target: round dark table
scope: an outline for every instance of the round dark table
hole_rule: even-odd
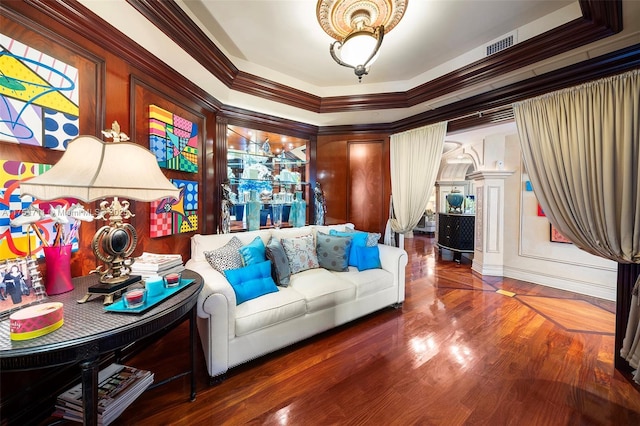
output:
[[[104,310],[103,297],[95,296],[85,303],[77,303],[86,295],[88,287],[98,284],[98,275],[90,275],[73,279],[74,290],[61,295],[49,296],[45,302],[63,302],[64,318],[64,326],[46,335],[29,340],[17,341],[10,340],[9,319],[0,320],[0,371],[11,370],[29,370],[73,363],[81,366],[83,391],[84,425],[97,425],[98,381],[99,359],[102,354],[116,351],[134,342],[149,336],[169,326],[178,324],[188,317],[190,324],[190,331],[191,381],[191,400],[195,400],[195,351],[197,346],[196,335],[196,307],[198,295],[203,285],[202,277],[193,271],[185,270],[182,275],[182,279],[194,279],[193,283],[141,314],[108,312]]]

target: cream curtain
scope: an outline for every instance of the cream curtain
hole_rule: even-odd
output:
[[[446,121],[397,134],[391,135],[390,155],[391,163],[391,181],[394,216],[391,220],[391,226],[394,232],[403,234],[412,230],[417,224],[424,213],[429,198],[433,189],[440,164],[447,125]]]
[[[550,222],[582,250],[621,263],[640,263],[640,70],[630,72],[513,104],[525,164],[535,193]],[[625,359],[630,360],[640,358],[640,342],[625,341],[623,350]],[[637,314],[633,324],[629,321],[627,335],[640,336]],[[628,353],[630,348],[635,348],[636,353]]]

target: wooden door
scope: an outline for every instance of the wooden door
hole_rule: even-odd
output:
[[[355,224],[356,229],[380,232],[385,227],[387,216],[383,207],[387,204],[384,199],[384,144],[381,140],[348,142],[348,165],[349,171],[348,194],[348,209],[347,220]]]

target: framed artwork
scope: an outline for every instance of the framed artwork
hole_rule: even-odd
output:
[[[197,124],[154,105],[149,105],[149,127],[150,151],[154,153],[160,167],[170,169],[193,173],[198,173],[198,128]]]
[[[33,47],[0,33],[0,73],[4,82],[0,85],[0,133],[2,140],[13,143],[43,147],[58,150],[65,150],[68,142],[79,134],[79,74],[78,69]]]
[[[553,225],[554,224],[550,224],[550,240],[551,242],[564,243],[572,244],[572,242],[559,232]]]
[[[11,221],[22,214],[25,209],[29,208],[32,204],[42,210],[44,214],[48,213],[52,207],[61,207],[66,208],[70,206],[74,200],[68,199],[61,199],[44,202],[37,200],[30,196],[21,196],[19,185],[21,180],[40,175],[49,169],[51,165],[8,160],[0,160],[0,259],[7,259],[31,255],[42,257],[42,248],[44,244],[53,242],[56,234],[60,231],[70,238],[67,243],[72,245],[73,252],[78,249],[77,229],[72,233],[73,221],[63,225],[61,229],[56,229],[54,220],[49,217],[44,218],[35,224],[35,228],[28,225],[12,226]]]
[[[0,262],[0,318],[5,318],[13,312],[26,306],[41,302],[47,297],[38,268],[37,260],[32,257],[14,258]]]
[[[537,207],[537,216],[541,217],[545,217],[546,216],[542,208],[538,202]]]
[[[150,237],[154,238],[188,232],[197,231],[198,227],[198,182],[178,179],[171,179],[171,181],[176,187],[180,189],[180,197],[178,201],[168,198],[152,202],[150,206]]]

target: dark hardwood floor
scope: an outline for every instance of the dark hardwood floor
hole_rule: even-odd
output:
[[[216,386],[209,386],[201,349],[198,353],[198,394],[195,402],[188,402],[189,381],[186,377],[144,393],[115,423],[122,425],[218,425],[222,424],[321,425],[640,425],[640,391],[613,368],[614,334],[614,303],[509,279],[474,275],[468,265],[438,259],[432,238],[417,234],[415,238],[405,240],[410,259],[407,268],[406,299],[402,310],[387,309],[229,371],[227,380]],[[156,382],[188,368],[188,354],[185,350],[188,330],[186,322],[127,363],[156,372]],[[516,295],[496,293],[503,289]]]

